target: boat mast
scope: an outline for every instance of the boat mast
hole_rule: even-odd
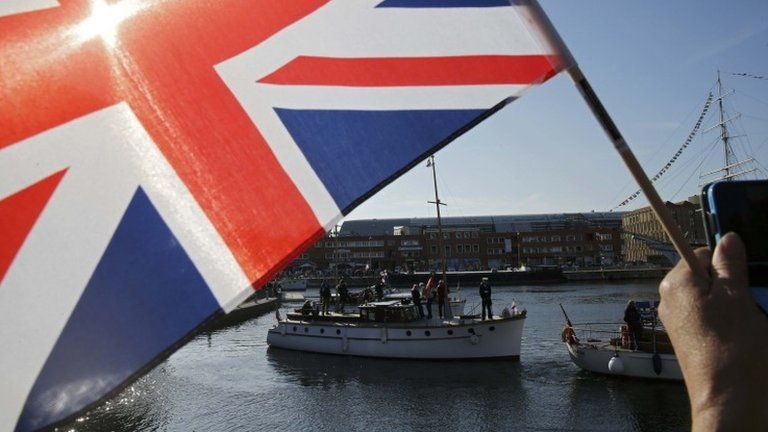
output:
[[[432,203],[436,205],[438,234],[438,242],[440,253],[442,268],[442,281],[447,285],[447,281],[446,272],[447,266],[444,245],[441,219],[440,206],[445,204],[440,201],[438,193],[438,189],[436,177],[435,158],[431,154],[428,164],[432,169],[435,197],[435,201],[428,201],[428,203]]]
[[[722,86],[720,72],[718,69],[717,78],[718,97],[720,136],[724,146],[724,158],[725,162],[724,169],[724,181],[730,181],[733,177],[730,175],[731,165],[734,158],[734,154],[729,142],[729,137],[725,117],[723,103],[723,99],[725,96],[722,91]]]
[[[730,140],[739,136],[731,136],[728,131],[727,124],[732,121],[739,118],[742,115],[739,113],[727,119],[723,100],[734,92],[732,91],[724,93],[720,75],[720,71],[718,71],[716,84],[718,91],[719,122],[708,129],[704,132],[717,128],[720,130],[720,138],[723,143],[724,157],[724,166],[716,170],[705,173],[700,175],[700,179],[704,180],[709,176],[719,173],[723,174],[716,180],[721,181],[729,181],[736,177],[745,175],[758,170],[756,168],[744,165],[754,162],[754,158],[750,157],[740,161],[736,160],[736,156]],[[705,180],[706,184],[712,180]]]

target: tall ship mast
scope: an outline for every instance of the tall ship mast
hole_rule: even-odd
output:
[[[716,100],[719,113],[719,121],[704,132],[719,128],[720,137],[723,147],[724,160],[721,168],[700,175],[700,183],[704,184],[715,181],[729,181],[753,172],[757,171],[754,158],[749,156],[742,160],[738,160],[732,144],[732,139],[740,137],[731,135],[728,128],[728,124],[741,117],[740,112],[732,116],[728,116],[724,104],[725,98],[734,94],[733,90],[729,92],[724,92],[720,71],[718,71],[716,84],[717,90],[717,98]]]

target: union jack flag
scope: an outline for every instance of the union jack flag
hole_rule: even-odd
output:
[[[6,0],[0,3],[0,350],[0,430],[32,430],[60,423],[120,390],[187,341],[207,321],[230,310],[326,233],[341,217],[392,180],[524,92],[570,65],[570,57],[558,47],[534,0],[219,0]]]

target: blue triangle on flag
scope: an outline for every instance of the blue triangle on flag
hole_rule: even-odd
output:
[[[161,355],[220,308],[200,273],[140,187],[135,194],[35,383],[31,391],[17,425],[17,430],[34,430],[64,419],[106,395]],[[56,281],[52,281],[52,289],[56,288]]]
[[[439,147],[449,141],[457,131],[488,114],[489,110],[407,110],[385,111],[323,110],[302,110],[277,108],[276,112],[322,182],[344,214],[373,193]]]

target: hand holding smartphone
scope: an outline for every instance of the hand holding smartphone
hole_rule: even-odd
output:
[[[736,232],[742,239],[746,248],[750,286],[755,299],[764,312],[768,313],[768,181],[722,181],[709,184],[704,187],[701,194],[701,202],[705,228],[709,247],[713,250],[717,242],[728,232]]]

